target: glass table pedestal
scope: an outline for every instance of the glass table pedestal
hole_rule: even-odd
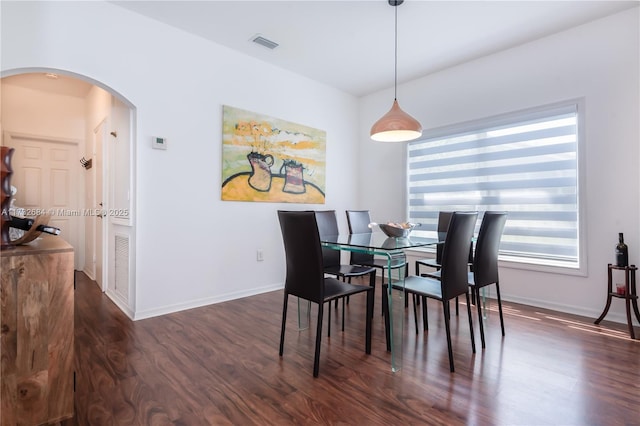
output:
[[[404,279],[406,272],[406,258],[404,249],[434,245],[438,243],[438,239],[422,238],[391,238],[380,232],[360,234],[344,234],[323,237],[321,243],[325,247],[337,250],[373,254],[371,255],[385,257],[387,263],[386,272],[387,278],[386,283],[395,285],[387,285],[386,295],[383,299],[388,305],[388,314],[385,318],[385,329],[387,349],[391,354],[391,368],[394,373],[400,371],[402,366],[405,305]],[[403,263],[405,267],[397,267],[397,263]]]

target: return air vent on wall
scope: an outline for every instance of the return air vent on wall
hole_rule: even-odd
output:
[[[273,50],[274,49],[279,46],[279,44],[266,38],[259,34],[255,34],[251,39],[253,42]]]
[[[129,235],[117,234],[115,236],[115,291],[124,301],[129,302]]]

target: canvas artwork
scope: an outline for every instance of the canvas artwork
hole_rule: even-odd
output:
[[[223,107],[222,200],[231,201],[247,201],[325,204],[326,135],[325,131],[225,105]]]

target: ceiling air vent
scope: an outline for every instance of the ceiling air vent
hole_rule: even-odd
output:
[[[251,41],[258,44],[270,49],[274,49],[279,46],[279,44],[266,38],[259,34],[257,34],[251,38]]]

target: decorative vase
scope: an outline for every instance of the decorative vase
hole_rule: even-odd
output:
[[[303,170],[304,168],[302,164],[293,160],[285,160],[280,170],[281,175],[284,168],[284,178],[285,180],[283,188],[283,192],[297,194],[305,193],[306,191],[303,175]]]
[[[11,165],[11,159],[14,152],[14,148],[3,146],[0,149],[0,170],[0,183],[1,187],[0,191],[1,201],[1,213],[0,217],[1,233],[1,248],[3,249],[11,247],[10,242],[9,230],[10,228],[9,223],[11,219],[10,214],[11,201],[12,197],[11,184],[11,176],[13,172]]]
[[[269,154],[265,155],[256,152],[252,152],[247,155],[247,158],[252,168],[252,170],[248,182],[251,187],[257,191],[266,192],[270,191],[272,177],[270,168],[274,162],[273,156]]]

